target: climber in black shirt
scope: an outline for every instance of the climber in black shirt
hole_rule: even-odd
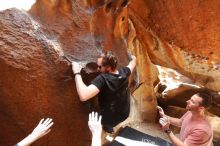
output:
[[[136,57],[132,55],[131,58],[132,59],[126,67],[123,67],[117,70],[117,65],[118,61],[116,57],[110,52],[106,52],[102,54],[97,60],[98,68],[101,73],[93,80],[89,86],[85,85],[80,75],[81,67],[78,63],[72,61],[72,69],[75,76],[76,87],[81,101],[86,101],[91,98],[98,94],[98,98],[100,110],[100,114],[102,115],[102,121],[103,129],[107,132],[112,133],[115,126],[126,119],[129,115],[130,109],[130,97],[128,87],[128,83],[129,77],[133,70],[136,65]]]

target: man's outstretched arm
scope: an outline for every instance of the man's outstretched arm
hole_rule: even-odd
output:
[[[163,116],[165,117],[161,118],[160,118],[159,122],[161,125],[163,130],[167,133],[169,138],[171,141],[173,145],[178,146],[189,146],[184,142],[182,141],[172,133],[172,130],[171,132],[169,128],[170,124],[168,120],[168,117]]]
[[[92,84],[88,86],[86,85],[85,84],[82,79],[81,75],[79,74],[81,70],[81,66],[76,62],[72,62],[72,68],[74,75],[75,73],[75,78],[76,88],[79,95],[80,100],[82,101],[86,101],[91,98],[98,94],[99,93],[99,89],[94,85]]]
[[[136,57],[133,55],[131,55],[131,60],[127,66],[130,70],[132,73],[136,65]]]

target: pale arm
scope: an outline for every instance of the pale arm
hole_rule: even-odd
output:
[[[31,134],[26,137],[21,141],[17,144],[15,145],[18,146],[28,146],[33,143],[33,142],[37,140],[37,138],[35,137]]]
[[[84,83],[80,74],[81,68],[82,68],[78,63],[73,61],[72,64],[72,68],[74,75],[75,73],[75,78],[76,88],[79,95],[80,100],[82,101],[86,101],[91,98],[98,94],[99,93],[99,89],[94,85],[92,85],[92,84],[88,86]]]
[[[181,125],[181,119],[172,117],[166,115],[164,115],[168,117],[170,124],[175,126],[180,127]]]
[[[98,94],[99,93],[99,89],[94,85],[92,84],[88,86],[84,84],[83,80],[82,79],[81,75],[77,74],[75,76],[75,80],[77,91],[79,95],[80,100],[82,101],[86,101],[91,98]]]
[[[44,136],[50,132],[51,131],[50,127],[54,124],[52,121],[52,119],[48,118],[44,121],[44,119],[41,119],[41,120],[37,126],[35,128],[32,133],[23,139],[23,140],[16,144],[18,146],[28,146],[40,138]]]

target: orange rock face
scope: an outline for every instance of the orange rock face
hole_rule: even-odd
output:
[[[218,1],[207,2],[203,1],[157,1],[153,1],[149,0],[145,1],[136,1],[132,0],[129,6],[129,17],[131,20],[137,33],[137,38],[148,51],[148,55],[153,63],[172,68],[191,78],[201,85],[217,91],[220,91],[219,56],[219,42],[218,44],[219,36],[217,33],[220,28],[218,24],[219,22],[218,15],[219,11],[218,7],[219,3]],[[216,20],[214,21],[208,21],[210,20]]]
[[[220,47],[219,41],[220,37],[218,33],[220,30],[219,24],[219,20],[220,16],[218,15],[220,11],[219,9],[220,3],[217,1],[198,1],[200,0],[194,1],[164,1],[162,2],[149,0],[145,2],[150,10],[149,20],[149,24],[151,28],[159,37],[159,38],[177,46],[187,52],[193,53],[212,61],[220,61],[219,47]]]
[[[191,78],[195,83],[209,88],[213,90],[220,91],[220,76],[219,35],[219,2],[215,0],[211,2],[198,0],[194,1],[189,1],[177,0],[179,1],[163,0],[158,1],[150,0],[117,0],[113,1],[95,0],[57,0],[53,1],[45,0],[37,0],[29,12],[13,9],[7,10],[0,12],[0,65],[1,69],[0,76],[0,118],[1,122],[0,127],[0,145],[13,145],[31,132],[31,131],[40,119],[44,117],[50,117],[54,119],[55,124],[50,134],[36,143],[36,145],[58,145],[67,146],[71,145],[82,146],[90,145],[91,139],[87,125],[87,117],[90,110],[85,103],[81,103],[78,98],[71,70],[71,66],[64,56],[84,64],[96,61],[96,58],[102,50],[111,50],[118,55],[120,61],[119,66],[127,65],[128,61],[128,52],[137,56],[137,67],[131,80],[131,86],[135,105],[140,114],[134,118],[142,120],[155,121],[156,117],[156,108],[157,103],[154,91],[154,86],[158,80],[158,72],[154,64],[158,64],[175,69]],[[88,83],[94,76],[94,74],[84,74],[84,80]]]
[[[0,141],[0,145],[13,145],[31,132],[31,131],[37,124],[41,118],[50,117],[54,119],[55,124],[50,134],[35,144],[38,145],[88,145],[90,142],[89,132],[87,126],[87,119],[88,109],[78,99],[74,83],[72,79],[72,75],[70,67],[67,61],[62,58],[60,50],[58,50],[59,45],[47,38],[40,26],[40,24],[35,21],[25,12],[14,9],[4,11],[0,13],[1,39],[0,61],[1,71],[1,78],[0,82],[1,90],[1,111],[0,115],[2,132],[0,132],[1,139]],[[85,136],[84,141],[78,140]]]
[[[51,34],[56,39],[58,39],[61,44],[63,50],[66,55],[72,55],[76,60],[85,61],[96,61],[96,58],[102,50],[113,50],[118,56],[120,60],[120,65],[124,65],[127,61],[126,56],[126,42],[125,42],[127,31],[127,10],[126,8],[127,4],[123,0],[119,0],[116,2],[105,2],[100,0],[92,1],[84,1],[78,0],[73,2],[69,0],[64,0],[53,1],[41,0],[31,7],[30,14],[40,22],[47,33]],[[42,13],[41,10],[46,9],[49,11],[46,13]]]
[[[127,15],[126,2],[120,1],[109,3],[105,3],[101,1],[79,1],[61,0],[55,1],[39,0],[32,7],[28,13],[20,10],[14,9],[7,10],[0,12],[0,49],[0,64],[1,68],[0,79],[0,105],[1,109],[0,118],[1,122],[0,145],[13,145],[30,133],[31,131],[41,118],[49,117],[53,118],[55,123],[50,134],[38,141],[35,145],[57,145],[68,146],[72,145],[79,146],[90,145],[91,141],[90,133],[87,124],[89,108],[90,103],[83,103],[79,101],[74,82],[70,63],[66,60],[64,56],[84,64],[90,62],[94,62],[102,49],[109,50],[113,50],[118,56],[120,60],[120,65],[124,65],[128,63],[126,46],[127,24]],[[87,83],[93,76],[93,74],[84,74],[85,80]]]

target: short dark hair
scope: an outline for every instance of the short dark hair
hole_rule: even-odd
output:
[[[199,91],[196,95],[200,97],[201,99],[202,97],[202,100],[199,104],[199,106],[202,106],[206,108],[210,106],[211,104],[211,99],[212,99],[210,94],[208,93],[200,92]]]
[[[102,52],[101,56],[103,60],[102,61],[102,65],[105,66],[111,67],[112,70],[113,68],[113,70],[117,68],[118,60],[118,59],[111,51],[107,51],[103,53]]]

